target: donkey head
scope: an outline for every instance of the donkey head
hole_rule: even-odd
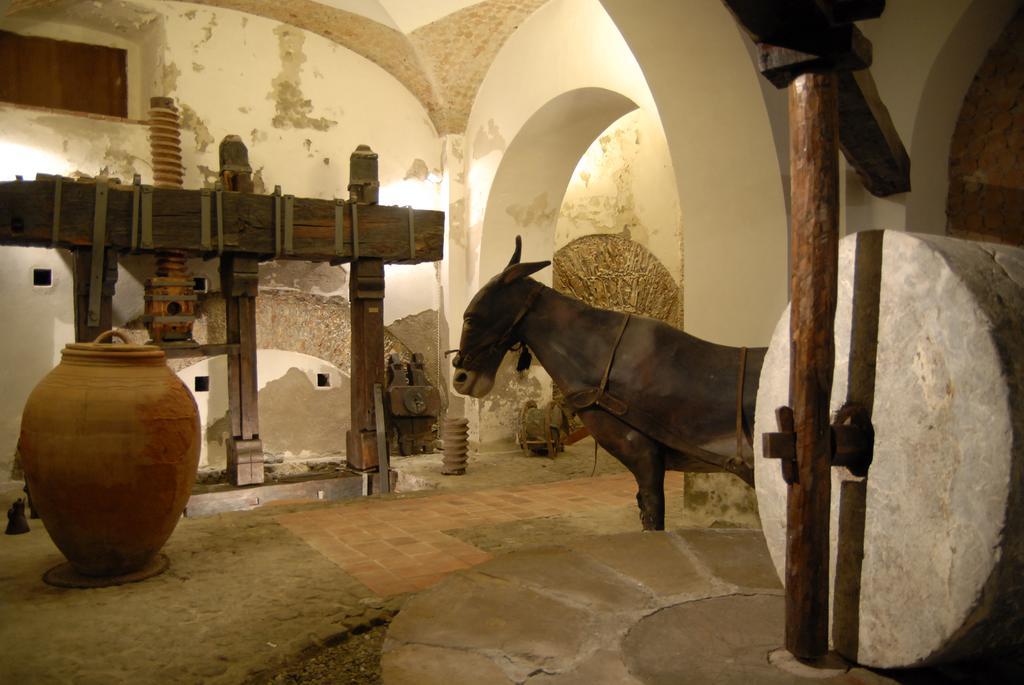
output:
[[[483,397],[491,390],[497,370],[505,354],[518,340],[516,329],[537,295],[541,286],[525,277],[550,265],[549,261],[521,263],[521,238],[517,235],[515,250],[509,263],[503,271],[494,277],[478,291],[466,309],[459,350],[453,361],[455,371],[453,386],[457,392],[473,397]]]

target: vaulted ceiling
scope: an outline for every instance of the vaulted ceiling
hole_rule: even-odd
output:
[[[375,63],[395,77],[422,103],[440,134],[464,132],[476,93],[491,63],[506,40],[526,18],[548,0],[330,0],[190,0],[195,3],[240,11],[286,23],[322,36],[347,48]],[[84,5],[96,6],[89,0],[10,0],[7,16],[48,16],[52,18],[65,13],[72,15]]]

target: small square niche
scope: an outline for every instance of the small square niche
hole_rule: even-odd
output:
[[[330,375],[327,373],[316,373],[316,384],[318,388],[326,388],[330,387]]]
[[[32,275],[33,286],[40,287],[48,287],[52,286],[52,273],[51,269],[45,268],[33,268]]]
[[[208,279],[205,277],[194,277],[194,292],[199,293],[208,293]]]
[[[209,376],[196,376],[194,380],[194,390],[197,392],[209,392]]]

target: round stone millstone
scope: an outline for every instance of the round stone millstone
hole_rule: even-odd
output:
[[[832,468],[831,557],[833,644],[847,658],[872,667],[905,667],[953,660],[1024,642],[1024,249],[894,232],[856,234],[841,241],[835,337],[836,359],[831,406],[833,414],[847,401],[850,378],[851,322],[855,308],[862,322],[871,287],[854,289],[855,268],[866,274],[881,254],[877,347],[872,419],[875,435],[873,460],[866,481],[860,483],[845,468]],[[775,408],[789,403],[789,311],[778,322],[762,371],[755,420],[755,481],[763,530],[780,578],[784,577],[787,491],[778,461],[764,458],[760,434],[776,431]],[[861,538],[864,558],[857,568]],[[837,558],[841,582],[836,590]]]

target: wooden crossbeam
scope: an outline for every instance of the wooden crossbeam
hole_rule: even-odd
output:
[[[910,159],[888,112],[878,93],[870,71],[839,72],[838,99],[840,145],[845,157],[857,172],[865,188],[875,196],[882,197],[910,191]]]
[[[807,73],[838,73],[838,100],[841,148],[846,158],[858,173],[866,189],[875,196],[881,197],[910,191],[910,160],[886,108],[879,97],[868,68],[872,59],[871,44],[851,22],[880,16],[885,6],[884,0],[722,0],[739,24],[757,45],[760,72],[777,88],[787,87],[799,75]]]
[[[223,251],[263,258],[343,262],[353,260],[352,204],[340,206],[335,201],[296,197],[291,203],[291,246],[284,240],[281,201],[276,196],[224,191],[220,203],[208,202],[209,229],[212,233],[212,250],[218,249],[217,222],[223,227]],[[95,198],[95,183],[66,181],[61,184],[58,239],[53,241],[55,179],[0,183],[0,245],[45,246],[88,249],[92,244]],[[443,257],[443,212],[389,206],[359,205],[357,211],[358,257],[380,258],[386,263],[414,263],[438,261]],[[203,190],[153,188],[152,193],[152,244],[142,251],[177,250],[192,254],[210,254],[203,241]],[[120,251],[132,251],[134,185],[111,185],[107,199],[105,246]],[[342,220],[342,241],[336,246],[336,217],[339,213]],[[414,254],[410,249],[410,215],[412,219]],[[218,205],[224,214],[218,218]]]

